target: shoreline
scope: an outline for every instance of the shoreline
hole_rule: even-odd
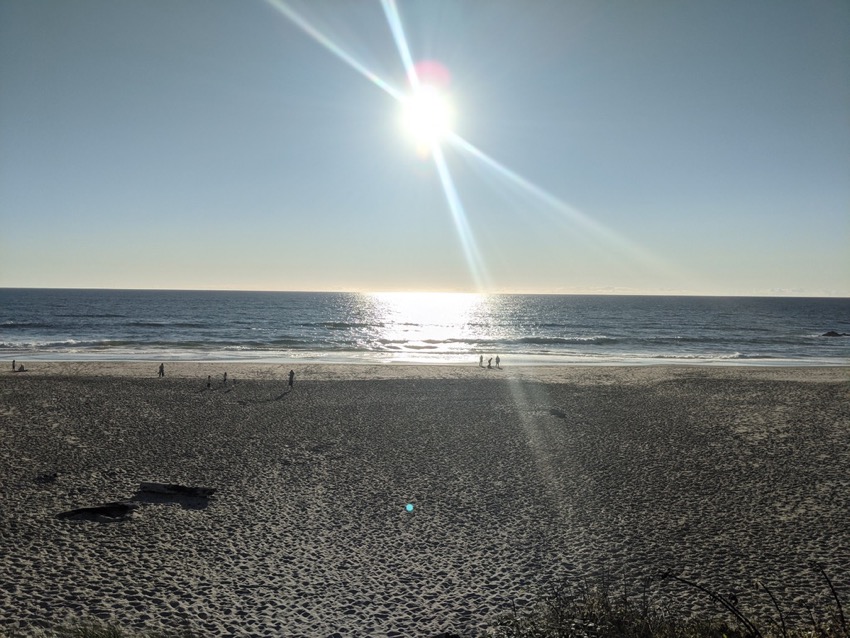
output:
[[[676,377],[697,374],[708,377],[736,374],[765,379],[816,379],[822,381],[850,381],[850,365],[801,365],[673,364],[667,363],[651,365],[594,364],[532,365],[506,365],[490,368],[473,363],[466,364],[354,363],[280,363],[237,361],[170,361],[166,359],[146,361],[34,361],[18,360],[18,365],[25,363],[25,373],[13,372],[10,365],[3,376],[63,376],[156,378],[159,364],[164,361],[166,379],[204,379],[208,375],[221,378],[226,371],[231,380],[286,380],[289,370],[296,370],[297,380],[385,380],[408,379],[517,379],[538,381],[544,383],[561,383],[583,379],[587,381],[607,379],[623,374],[628,378]]]
[[[500,354],[503,363],[512,367],[561,367],[565,366],[588,367],[696,366],[723,367],[841,367],[849,365],[847,357],[822,357],[790,358],[743,356],[737,353],[724,355],[697,354],[681,356],[640,354],[626,355],[582,355],[493,353],[445,354],[354,352],[325,353],[321,352],[305,352],[287,355],[282,353],[264,356],[225,355],[213,353],[203,355],[193,352],[169,351],[158,353],[104,355],[95,353],[89,354],[59,355],[52,353],[40,353],[23,350],[9,349],[3,357],[8,361],[14,360],[52,364],[70,363],[113,364],[192,363],[275,365],[333,365],[408,366],[476,366],[479,354],[484,354],[485,360]]]
[[[805,621],[805,605],[814,598],[829,599],[821,577],[809,568],[810,560],[823,565],[845,601],[850,591],[850,499],[850,368],[726,367],[693,366],[505,368],[500,371],[468,366],[297,366],[295,388],[285,387],[289,365],[166,363],[166,378],[156,378],[158,364],[64,363],[56,366],[33,362],[31,372],[0,375],[0,633],[94,617],[136,631],[191,631],[203,635],[405,636],[430,638],[446,631],[473,638],[502,611],[525,608],[560,579],[609,575],[634,582],[667,569],[720,591],[737,593],[743,606],[769,615],[772,601],[745,586],[759,578],[779,597],[789,623]],[[663,590],[658,595],[686,616],[722,614],[700,592]],[[63,515],[80,508],[121,501],[134,504],[133,513],[119,520],[76,520]],[[214,488],[217,492],[207,500],[145,495],[139,488],[145,482]]]

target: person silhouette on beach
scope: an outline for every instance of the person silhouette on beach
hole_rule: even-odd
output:
[[[16,369],[16,362],[14,359],[12,362],[12,370],[15,371]]]
[[[488,359],[487,367],[488,369],[492,369],[492,357]]]
[[[483,353],[479,358],[479,367],[483,367]]]
[[[161,378],[165,376],[164,367],[164,363],[161,363],[159,367],[158,373],[158,377]]]
[[[294,384],[295,374],[293,370],[290,370],[288,377],[288,385],[291,390],[294,386]]]
[[[208,375],[207,388],[210,389],[211,387],[211,375]]]
[[[495,358],[496,368],[500,368],[500,357],[497,355]]]
[[[226,385],[227,383],[227,373],[225,370],[223,377],[223,384]]]

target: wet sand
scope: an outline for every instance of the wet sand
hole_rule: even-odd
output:
[[[501,611],[526,604],[557,580],[609,573],[635,581],[666,569],[725,592],[735,591],[742,605],[765,610],[770,601],[752,593],[752,580],[761,578],[789,611],[830,594],[809,561],[821,563],[847,600],[850,590],[850,368],[666,367],[565,367],[488,370],[473,366],[298,366],[294,390],[286,388],[287,364],[165,363],[166,378],[158,379],[156,363],[32,363],[24,373],[0,372],[0,633],[93,617],[144,630],[187,630],[202,635],[303,636],[434,636],[444,631],[475,637]],[[656,593],[689,613],[720,613],[700,593],[666,582]],[[216,488],[210,499],[139,492],[142,481]],[[110,502],[133,502],[127,517],[56,517],[62,512]]]

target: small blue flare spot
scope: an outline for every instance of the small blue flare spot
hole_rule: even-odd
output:
[[[408,503],[405,508],[407,512],[413,512],[414,508],[414,506],[412,503]]]

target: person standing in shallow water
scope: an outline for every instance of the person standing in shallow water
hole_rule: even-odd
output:
[[[291,390],[294,386],[294,382],[295,374],[293,370],[290,370],[288,377],[288,385]]]
[[[496,368],[500,368],[500,357],[497,355],[495,358],[495,360]]]
[[[483,367],[483,353],[479,358],[479,367]]]

